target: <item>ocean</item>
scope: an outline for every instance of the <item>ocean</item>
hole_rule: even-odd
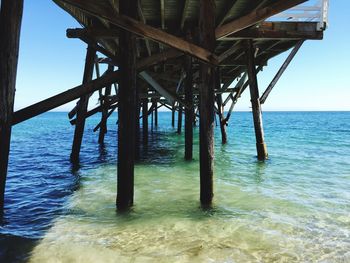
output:
[[[204,210],[199,205],[199,171],[198,126],[194,131],[194,161],[184,162],[184,135],[178,135],[175,128],[171,127],[171,112],[159,112],[159,126],[150,128],[148,147],[141,147],[141,160],[135,165],[135,205],[129,213],[120,214],[116,212],[115,204],[117,184],[117,118],[115,113],[110,119],[104,146],[97,145],[98,135],[92,130],[99,121],[99,116],[90,117],[87,121],[81,153],[81,166],[77,172],[71,165],[69,159],[74,128],[69,124],[67,114],[50,112],[15,126],[13,130],[4,215],[0,223],[0,262],[344,262],[350,262],[350,112],[264,112],[263,116],[266,142],[269,154],[269,160],[262,162],[257,161],[252,116],[250,112],[234,112],[227,128],[229,144],[221,145],[220,127],[215,127],[215,158],[214,203],[212,209]]]

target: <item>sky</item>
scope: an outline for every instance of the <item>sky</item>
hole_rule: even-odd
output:
[[[350,9],[350,0],[330,0],[329,19],[329,25],[324,34],[324,39],[320,41],[310,40],[305,42],[273,90],[263,106],[263,111],[296,111],[300,110],[323,111],[342,110],[350,111],[350,50],[349,46],[350,40],[350,34],[346,33],[348,29],[348,13]],[[15,104],[15,111],[81,84],[82,80],[86,49],[86,45],[79,40],[66,38],[66,29],[80,27],[78,23],[69,15],[49,0],[25,0],[22,24]],[[290,52],[287,52],[269,61],[263,72],[258,75],[260,94],[264,91]],[[246,91],[236,105],[235,110],[244,111],[250,111],[250,101],[248,89]],[[76,103],[72,102],[55,109],[55,111],[69,111]],[[95,96],[89,104],[89,109],[98,103]]]

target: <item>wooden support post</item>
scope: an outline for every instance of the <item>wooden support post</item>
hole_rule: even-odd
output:
[[[249,79],[249,83],[251,99],[252,109],[254,124],[256,140],[256,144],[258,160],[263,160],[267,159],[268,155],[266,146],[264,140],[264,133],[262,120],[261,109],[257,79],[257,72],[255,66],[255,62],[254,53],[255,53],[252,40],[247,41],[248,48],[246,53],[247,63],[247,70]]]
[[[175,125],[175,107],[176,106],[172,105],[172,127],[176,126]]]
[[[181,104],[178,104],[178,122],[177,133],[180,134],[181,134],[182,130],[182,122],[183,108]]]
[[[77,117],[75,129],[74,137],[70,159],[73,164],[79,164],[79,158],[82,141],[84,131],[86,115],[87,111],[89,95],[83,95],[80,99],[79,104],[77,110]],[[88,45],[87,51],[85,65],[83,80],[83,85],[92,80],[94,66],[94,62],[96,51]]]
[[[154,106],[152,102],[150,111],[151,119],[151,131],[153,134],[154,119]]]
[[[0,215],[3,213],[5,188],[8,166],[12,121],[15,93],[18,58],[21,26],[23,9],[23,0],[2,0],[0,14],[0,96]]]
[[[217,94],[216,96],[216,100],[218,108],[218,114],[220,125],[221,134],[222,140],[222,144],[226,144],[227,142],[226,123],[224,116],[222,98],[222,94]],[[216,72],[216,89],[220,89],[221,87],[220,72],[219,67]]]
[[[155,127],[158,127],[158,109],[157,100],[155,100],[154,103],[155,106],[154,111],[154,123]]]
[[[143,144],[146,145],[148,144],[148,100],[146,97],[142,102],[142,115],[143,133]]]
[[[214,147],[213,149],[214,141],[214,98],[215,76],[215,67],[211,66],[207,64],[201,63],[200,68],[200,149],[200,201],[203,206],[210,206],[213,198],[213,163]],[[201,46],[210,51],[214,51],[215,47],[215,0],[200,0],[199,21],[199,41]]]
[[[117,210],[122,211],[133,205],[134,185],[134,168],[135,146],[135,130],[136,126],[135,122],[136,114],[135,115],[136,107],[136,38],[131,32],[124,30],[120,30],[119,42],[120,52],[119,50],[120,63],[119,70],[120,68],[121,76],[119,86],[118,135],[118,167],[117,200]],[[136,19],[137,15],[137,0],[131,0],[127,1],[119,1],[119,13]]]
[[[111,85],[108,85],[105,89],[105,93],[103,97],[100,97],[101,101],[102,110],[101,112],[102,116],[101,119],[101,123],[99,133],[99,137],[98,142],[99,144],[103,144],[105,135],[107,132],[107,127],[108,111],[110,104],[109,97],[111,93]],[[113,72],[114,65],[109,65],[108,70],[108,72]]]
[[[185,91],[185,99],[186,103],[191,107],[185,107],[185,160],[192,160],[193,158],[193,120],[194,116],[193,99],[193,78],[192,59],[189,55],[185,59],[185,68],[186,76],[184,89]]]

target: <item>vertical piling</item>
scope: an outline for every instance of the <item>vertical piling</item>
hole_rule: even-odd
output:
[[[153,102],[154,108],[154,126],[157,127],[158,127],[158,104],[156,99],[155,98]]]
[[[266,145],[264,141],[264,134],[262,118],[260,101],[259,97],[259,93],[257,79],[257,72],[255,66],[255,61],[253,43],[251,39],[246,42],[248,47],[246,52],[247,64],[247,69],[249,80],[250,94],[251,98],[252,110],[254,125],[256,139],[256,143],[257,153],[258,160],[263,160],[267,159],[268,155]]]
[[[193,158],[193,121],[194,115],[193,100],[193,76],[192,63],[192,59],[189,55],[185,59],[185,70],[186,74],[184,92],[185,90],[185,100],[188,106],[191,106],[185,108],[185,160],[192,160]]]
[[[148,100],[146,97],[142,102],[142,114],[143,136],[143,145],[147,145],[148,143]]]
[[[12,121],[15,93],[18,58],[20,37],[20,33],[23,9],[23,0],[2,0],[0,14],[0,94],[0,215],[3,213],[5,188],[8,166]]]
[[[100,130],[99,131],[99,137],[98,142],[99,144],[103,144],[104,142],[105,135],[107,132],[107,122],[108,118],[109,102],[109,97],[111,93],[111,85],[110,85],[105,88],[105,92],[103,98],[101,98],[102,100],[102,109],[101,113],[102,113]],[[108,70],[108,72],[112,72],[115,66],[109,65]]]
[[[79,158],[82,141],[84,131],[85,123],[85,116],[87,112],[88,102],[89,98],[89,94],[88,94],[81,97],[78,103],[77,108],[77,113],[75,129],[72,150],[70,158],[73,164],[79,164]],[[87,49],[85,64],[83,80],[83,84],[87,83],[92,80],[94,65],[94,63],[96,52],[91,46],[88,46]]]
[[[179,104],[178,107],[178,118],[177,133],[180,134],[181,134],[182,130],[182,122],[183,108],[181,104]]]
[[[175,105],[173,105],[172,108],[172,127],[176,126],[175,125]]]
[[[117,195],[117,210],[122,211],[133,205],[134,187],[134,169],[135,147],[135,131],[136,125],[135,123],[136,101],[136,40],[135,35],[125,30],[121,29],[119,35],[119,42],[120,52],[119,50],[120,62],[119,69],[121,73],[121,76],[119,84],[119,103],[118,118],[119,122],[118,127],[118,172]],[[119,13],[137,19],[137,0],[130,0],[128,1],[119,1]]]
[[[224,116],[222,98],[222,94],[217,94],[216,96],[216,100],[218,108],[218,115],[220,124],[221,136],[222,140],[222,144],[226,144],[227,142],[226,123]],[[216,72],[216,89],[218,89],[218,91],[221,87],[220,72],[219,67]]]
[[[200,140],[200,201],[203,206],[207,206],[211,205],[213,197],[213,157],[214,151],[213,147],[214,139],[214,98],[215,76],[215,68],[202,62],[200,65]],[[215,0],[200,0],[199,21],[199,39],[200,45],[210,51],[214,52],[215,46]]]

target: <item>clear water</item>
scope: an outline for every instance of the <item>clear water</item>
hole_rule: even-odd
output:
[[[257,162],[251,113],[238,112],[233,115],[228,130],[229,144],[221,146],[219,127],[215,131],[215,200],[213,209],[208,211],[201,210],[199,202],[198,127],[195,131],[194,162],[183,162],[184,141],[171,126],[170,113],[159,113],[159,127],[150,134],[148,149],[142,149],[142,159],[135,167],[135,206],[129,214],[117,214],[115,210],[117,144],[116,119],[110,119],[105,147],[98,147],[96,134],[91,131],[99,121],[98,117],[90,118],[87,124],[81,156],[82,164],[79,172],[74,172],[69,162],[69,158],[73,129],[68,123],[66,113],[48,113],[14,127],[7,187],[5,215],[0,230],[0,261],[59,262],[350,262],[350,112],[264,112],[265,135],[270,158],[266,163]]]

